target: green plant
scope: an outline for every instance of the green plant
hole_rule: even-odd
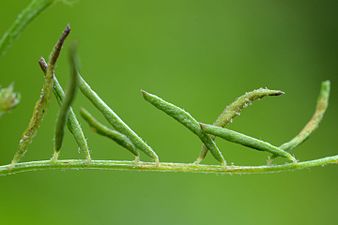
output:
[[[295,138],[279,147],[255,138],[224,128],[228,124],[246,107],[253,102],[266,96],[278,96],[284,93],[278,90],[258,89],[241,96],[226,108],[213,125],[201,123],[190,114],[179,107],[143,90],[142,92],[144,99],[179,122],[195,134],[203,143],[201,152],[197,160],[193,163],[181,163],[161,162],[156,152],[111,109],[88,84],[79,73],[76,57],[76,52],[74,46],[70,52],[71,77],[69,88],[65,94],[56,77],[55,66],[64,42],[71,31],[68,25],[55,45],[47,64],[42,57],[39,62],[41,68],[45,76],[41,94],[35,106],[31,120],[20,141],[18,149],[10,165],[0,166],[0,175],[8,175],[23,172],[52,169],[89,169],[177,172],[211,173],[226,174],[240,174],[269,173],[301,169],[330,164],[338,164],[338,155],[299,163],[290,151],[305,141],[318,126],[328,106],[330,87],[330,81],[323,82],[315,114],[306,126]],[[87,111],[82,108],[81,115],[96,132],[111,139],[128,150],[135,157],[135,161],[99,160],[91,159],[87,142],[79,122],[71,106],[78,87],[82,94],[99,110],[110,124],[112,128],[104,126]],[[52,91],[56,97],[61,107],[57,121],[55,133],[55,138],[53,155],[50,160],[26,162],[20,162],[37,132],[45,114]],[[272,158],[282,157],[291,162],[279,165],[273,165],[270,158],[268,165],[256,166],[241,166],[227,165],[224,157],[214,141],[216,136],[258,150],[272,153]],[[38,1],[34,0],[23,15],[35,15],[18,17],[16,24],[6,33],[0,43],[0,54],[15,38],[8,37],[17,37],[23,29],[32,19],[36,15],[44,9],[53,1]],[[60,160],[59,156],[62,145],[64,130],[66,124],[80,148],[85,155],[86,159],[78,159]],[[12,88],[9,93],[0,95],[0,103],[10,99],[9,109],[14,107],[18,102],[16,95],[12,93]],[[206,165],[200,164],[205,157],[209,150],[216,160],[222,164],[219,165]],[[150,157],[155,162],[146,162],[140,161],[140,151]]]

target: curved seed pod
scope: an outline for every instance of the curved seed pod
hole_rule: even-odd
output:
[[[261,140],[256,139],[251,137],[226,128],[222,128],[217,126],[204,124],[200,124],[202,130],[207,133],[213,135],[217,136],[229,141],[261,151],[266,151],[279,156],[286,158],[291,161],[293,162],[297,162],[297,161],[292,155],[285,151],[279,148]]]
[[[225,127],[227,125],[232,122],[232,121],[235,117],[239,116],[242,110],[250,105],[255,101],[259,100],[267,96],[279,96],[284,94],[284,92],[279,90],[272,90],[265,88],[261,88],[248,92],[243,95],[239,97],[231,104],[225,108],[225,109],[219,116],[213,124],[213,125],[221,127]],[[208,149],[203,145],[202,144],[201,152],[199,158],[199,160],[203,160],[206,156]],[[210,137],[214,140],[215,138],[214,136]]]
[[[4,35],[2,37],[0,40],[0,55],[4,54],[4,53],[18,37],[30,22],[35,18],[43,11],[53,3],[57,0],[32,0],[28,6],[19,14],[14,22]]]
[[[83,109],[81,109],[80,114],[93,129],[95,132],[101,135],[109,138],[114,141],[121,146],[125,148],[133,154],[134,156],[139,157],[139,154],[133,143],[131,142],[129,138],[117,131],[111,129],[105,126],[95,119],[87,110]]]
[[[86,138],[79,122],[77,119],[72,107],[69,108],[67,123],[68,130],[70,131],[74,138],[80,150],[86,154],[86,156],[87,160],[91,160],[90,152],[89,149]],[[53,78],[54,82],[54,94],[56,98],[59,105],[61,106],[61,105],[65,98],[65,94],[62,88],[57,79],[55,73]],[[45,74],[47,70],[48,66],[44,58],[40,58],[39,63],[40,67],[44,73]]]
[[[223,156],[215,143],[207,134],[202,131],[197,120],[192,117],[189,113],[178,107],[152,94],[150,94],[142,90],[141,91],[143,95],[144,99],[153,105],[157,108],[163,111],[167,114],[172,117],[190,130],[197,135],[204,144],[211,152],[216,160],[217,160],[223,164],[226,164],[226,162],[223,157]],[[195,162],[198,163],[200,162]]]
[[[57,160],[62,145],[64,134],[64,129],[66,125],[68,118],[68,113],[73,102],[74,101],[78,85],[78,68],[76,56],[76,50],[75,45],[73,45],[70,50],[70,55],[71,75],[70,84],[67,90],[64,100],[61,105],[59,113],[57,120],[55,132],[54,153],[53,160]]]
[[[53,88],[53,80],[54,68],[59,55],[63,44],[66,38],[70,32],[70,28],[71,27],[67,26],[60,38],[56,44],[51,54],[44,82],[39,99],[36,103],[31,120],[30,121],[28,127],[24,132],[20,140],[17,152],[15,154],[11,164],[13,166],[22,158],[27,151],[28,146],[31,142],[35,135],[41,123],[49,101]]]
[[[280,148],[286,151],[290,151],[307,140],[310,135],[318,128],[321,121],[328,107],[329,98],[330,92],[330,81],[324,81],[323,83],[322,81],[320,93],[318,98],[315,112],[310,120],[297,136],[295,137],[290,141],[280,146]]]
[[[19,104],[20,100],[20,95],[14,92],[14,85],[12,84],[5,88],[1,88],[0,86],[0,117],[5,113],[9,112],[10,111],[16,107]]]
[[[108,106],[86,82],[79,74],[80,81],[79,86],[81,91],[91,102],[103,115],[110,124],[119,132],[123,134],[128,137],[135,146],[137,148],[155,160],[155,162],[159,163],[159,158],[152,148],[141,139],[126,123],[124,123],[122,119]]]

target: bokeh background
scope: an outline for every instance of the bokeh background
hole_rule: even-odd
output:
[[[0,164],[7,164],[14,154],[20,135],[27,125],[35,102],[38,98],[43,79],[37,63],[40,56],[47,57],[58,36],[68,22],[74,29],[66,44],[57,68],[58,79],[66,86],[69,74],[67,48],[72,41],[78,41],[82,75],[117,113],[155,149],[163,161],[190,162],[197,157],[201,144],[194,135],[175,121],[145,102],[140,95],[140,88],[152,92],[184,108],[193,114],[198,120],[211,123],[227,104],[246,91],[265,86],[286,91],[285,96],[267,98],[256,103],[242,113],[230,127],[234,129],[271,142],[278,145],[292,138],[304,125],[312,115],[321,81],[328,79],[332,81],[332,92],[329,109],[319,130],[295,152],[300,161],[338,154],[337,126],[338,104],[338,13],[338,2],[334,0],[314,1],[291,0],[287,1],[253,0],[226,1],[214,0],[203,1],[197,0],[154,0],[134,1],[130,0],[100,1],[80,0],[71,5],[59,3],[51,7],[29,26],[5,56],[0,58],[0,82],[4,87],[14,81],[16,89],[22,94],[22,101],[18,108],[0,120]],[[80,224],[84,225],[107,224],[187,225],[222,224],[338,224],[338,166],[329,167],[270,175],[219,176],[215,175],[92,171],[48,171],[22,174],[0,178],[0,224],[30,224],[39,225]],[[54,126],[58,107],[53,97],[47,115],[24,160],[45,159],[51,157]],[[227,160],[237,165],[265,165],[267,154],[250,150],[218,139],[218,143]],[[114,143],[91,132],[83,122],[94,159],[131,159],[130,155]],[[0,33],[4,32],[30,0],[2,0],[0,10]],[[83,158],[67,130],[62,158]],[[79,92],[75,105],[76,110],[83,106],[103,120],[101,116]],[[205,163],[216,163],[209,155]]]

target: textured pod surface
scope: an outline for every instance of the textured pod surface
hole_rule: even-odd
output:
[[[279,148],[268,143],[240,133],[226,128],[222,128],[217,126],[204,124],[200,124],[203,131],[207,132],[206,133],[214,135],[222,138],[229,141],[261,151],[266,151],[276,155],[284,157],[293,162],[297,162],[297,161],[293,156]]]
[[[71,106],[69,109],[67,121],[67,126],[69,131],[70,131],[74,138],[80,150],[85,153],[87,159],[90,160],[91,158],[89,149],[87,141],[80,124]],[[65,94],[62,87],[58,81],[56,76],[55,73],[53,77],[54,81],[54,85],[53,87],[55,98],[56,96],[57,101],[60,106],[64,100],[65,96]],[[39,61],[39,64],[44,74],[46,73],[48,66],[46,62],[42,57]]]
[[[40,96],[39,100],[36,102],[31,119],[27,128],[24,132],[21,138],[19,143],[17,152],[16,152],[12,161],[12,166],[16,163],[23,157],[26,152],[29,145],[36,134],[39,127],[42,121],[44,115],[47,109],[47,106],[50,99],[51,94],[53,90],[53,80],[54,68],[59,55],[63,44],[70,32],[70,28],[68,25],[55,45],[50,57],[46,74]]]
[[[224,109],[224,110],[219,116],[213,124],[220,127],[224,127],[233,121],[233,119],[241,114],[242,110],[250,105],[255,101],[259,100],[267,96],[279,96],[284,94],[284,92],[279,90],[271,90],[267,88],[260,88],[249,92],[248,92],[243,95],[239,97],[232,103]],[[204,159],[208,151],[208,150],[203,144],[202,147],[201,152],[199,158]],[[214,140],[216,138],[213,136],[210,137]]]
[[[164,112],[168,115],[172,117],[190,130],[197,135],[204,144],[212,153],[216,160],[217,160],[223,164],[225,164],[226,163],[220,151],[215,143],[206,133],[202,131],[198,122],[195,118],[194,118],[187,112],[171,103],[167,102],[159,97],[142,90],[141,92],[142,92],[144,99],[156,107]]]
[[[139,154],[137,150],[134,145],[127,136],[124,135],[117,131],[111,129],[107,127],[102,124],[91,115],[87,110],[83,109],[81,109],[80,114],[93,129],[95,132],[101,135],[109,138],[114,141],[121,146],[125,148],[138,158]]]
[[[80,75],[80,90],[103,115],[110,124],[118,131],[128,137],[137,148],[152,158],[157,162],[159,162],[159,158],[153,149],[134,132],[116,113],[99,97],[95,91],[91,89],[91,88]]]
[[[312,133],[319,127],[320,122],[321,122],[328,107],[330,92],[330,81],[323,81],[321,85],[320,93],[318,98],[315,112],[310,120],[297,136],[295,137],[290,141],[280,146],[280,148],[286,151],[290,151],[307,140]]]
[[[74,44],[71,48],[70,53],[70,61],[71,69],[69,86],[66,93],[64,100],[62,102],[58,116],[55,130],[54,151],[58,152],[61,149],[64,135],[64,129],[66,125],[68,116],[68,113],[73,102],[74,101],[77,90],[78,84],[78,68],[76,56],[76,50]]]

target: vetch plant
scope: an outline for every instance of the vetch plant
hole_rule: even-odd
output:
[[[290,141],[278,147],[265,141],[225,128],[245,108],[255,101],[268,96],[279,96],[285,93],[281,91],[262,88],[246,93],[237,99],[225,109],[213,124],[206,124],[193,117],[190,113],[175,105],[155,95],[142,90],[141,92],[145,100],[180,123],[197,136],[202,144],[202,149],[197,159],[190,163],[162,162],[154,149],[141,138],[90,86],[80,74],[77,59],[76,49],[73,44],[70,50],[70,65],[71,69],[69,85],[66,94],[57,79],[55,71],[55,66],[59,57],[64,43],[72,30],[67,26],[58,40],[49,58],[48,63],[42,58],[38,61],[44,76],[44,83],[39,97],[35,105],[31,119],[19,142],[18,148],[11,163],[7,165],[0,166],[0,175],[9,175],[24,172],[54,169],[85,169],[175,172],[207,173],[222,174],[243,174],[270,173],[309,168],[331,164],[338,164],[338,155],[307,161],[299,161],[291,152],[308,138],[318,127],[328,106],[330,90],[330,82],[326,81],[322,83],[320,94],[317,103],[316,111],[311,119],[299,134]],[[81,92],[105,118],[111,127],[104,125],[86,110],[82,108],[79,112],[83,118],[96,133],[112,140],[132,154],[135,160],[96,160],[91,158],[87,140],[72,105],[78,88]],[[40,126],[47,111],[52,91],[55,96],[60,107],[55,128],[54,144],[53,153],[50,159],[37,161],[21,162]],[[257,150],[271,153],[271,158],[267,165],[255,166],[243,166],[227,165],[226,160],[230,158],[229,154],[224,156],[214,141],[217,137]],[[53,1],[33,0],[30,6],[18,18],[16,22],[0,41],[0,53],[10,45],[29,22]],[[62,151],[62,144],[66,126],[72,135],[79,148],[84,155],[85,159],[60,159]],[[6,89],[0,89],[0,115],[14,108],[19,102],[18,95],[13,92],[12,85]],[[216,161],[216,165],[201,164],[209,151]],[[281,164],[272,164],[272,158],[281,157],[287,160]],[[153,160],[149,162],[141,161],[141,153]]]

